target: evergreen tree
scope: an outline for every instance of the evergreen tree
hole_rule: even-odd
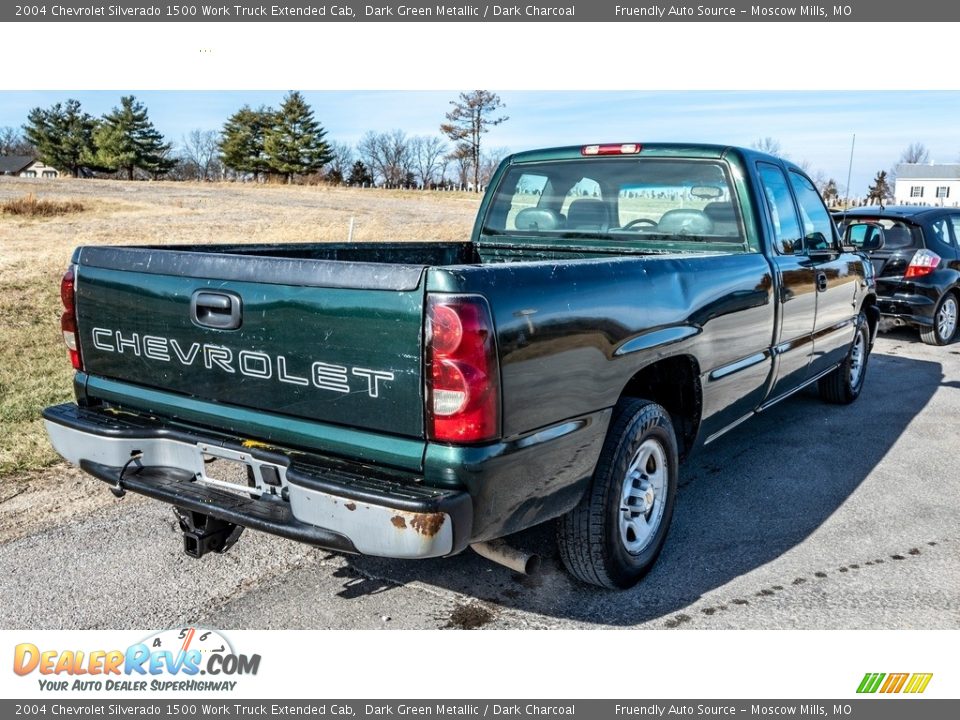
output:
[[[294,174],[307,174],[319,171],[324,165],[332,159],[332,154],[324,139],[326,132],[314,118],[313,112],[300,92],[292,91],[285,98],[280,108],[274,117],[274,122],[266,131],[264,139],[264,149],[270,169],[284,176],[288,183]]]
[[[228,119],[224,126],[219,146],[222,161],[224,166],[239,173],[251,173],[256,179],[270,170],[264,150],[264,139],[266,131],[275,122],[273,109],[262,106],[256,110],[245,105]]]
[[[873,185],[868,187],[868,192],[867,199],[870,204],[876,203],[882,205],[885,199],[892,195],[890,187],[887,178],[887,171],[879,171],[875,177]]]
[[[35,148],[39,159],[46,164],[62,170],[68,171],[75,177],[79,177],[84,166],[88,164],[93,151],[93,137],[96,121],[88,114],[82,111],[79,100],[70,99],[62,106],[59,102],[48,109],[37,107],[30,111],[24,130],[27,141]]]
[[[346,182],[350,185],[358,185],[360,186],[373,184],[373,178],[369,170],[362,161],[358,160],[353,164]]]
[[[146,107],[132,96],[123,96],[120,105],[105,115],[93,134],[96,151],[96,166],[108,171],[125,170],[128,179],[133,180],[135,169],[142,169],[156,176],[166,173],[176,164],[170,156],[171,145],[163,142],[163,137],[149,119]]]

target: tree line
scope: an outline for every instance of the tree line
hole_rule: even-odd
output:
[[[43,162],[75,177],[111,176],[128,179],[237,180],[260,182],[314,182],[398,188],[483,188],[507,150],[501,148],[488,152],[481,141],[489,129],[509,119],[497,112],[504,104],[494,92],[478,90],[459,94],[437,135],[409,135],[401,130],[365,133],[355,146],[326,139],[327,132],[300,91],[289,91],[278,108],[243,106],[227,119],[220,130],[192,129],[176,147],[155,128],[145,105],[132,95],[122,97],[118,106],[96,119],[75,99],[30,111],[23,129],[0,128],[0,155],[33,155]]]
[[[439,188],[482,189],[508,150],[504,148],[486,149],[482,136],[510,118],[500,112],[504,105],[498,95],[484,89],[459,93],[439,127],[439,135],[409,135],[401,129],[365,133],[355,145],[327,140],[325,130],[301,92],[289,91],[278,108],[243,106],[228,118],[220,130],[191,130],[176,147],[156,129],[144,104],[131,95],[121,97],[119,105],[98,119],[88,114],[75,99],[31,110],[22,129],[0,127],[0,155],[33,155],[46,164],[77,177],[165,178],[181,180],[246,180],[258,182],[313,182],[394,188]],[[798,164],[809,174],[826,202],[832,206],[850,202],[849,190],[802,159]],[[862,203],[882,203],[892,199],[896,168],[878,171]],[[929,150],[920,142],[910,144],[901,154],[899,164],[929,163]],[[788,157],[775,137],[762,137],[751,143],[754,148],[773,155]]]

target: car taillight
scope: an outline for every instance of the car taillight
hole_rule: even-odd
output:
[[[622,143],[620,144],[605,144],[589,145],[581,147],[581,155],[586,156],[623,155],[637,154],[642,150],[642,145],[638,143]]]
[[[904,279],[918,278],[930,274],[936,270],[941,261],[941,257],[932,251],[925,249],[921,249],[916,252],[910,262],[904,274]]]
[[[427,301],[426,330],[426,410],[428,436],[432,440],[457,443],[475,443],[494,439],[500,435],[500,391],[498,366],[492,320],[485,300],[478,296],[430,294]]]
[[[83,369],[78,340],[78,334],[75,307],[75,277],[74,266],[71,265],[62,277],[60,291],[64,311],[61,317],[61,327],[63,338],[67,347],[71,363],[74,369],[79,370]]]

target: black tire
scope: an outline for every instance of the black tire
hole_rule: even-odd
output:
[[[821,398],[828,402],[836,404],[850,404],[859,397],[864,384],[870,352],[870,329],[865,317],[861,314],[858,319],[857,331],[849,352],[843,362],[833,371],[819,380],[818,388]]]
[[[642,399],[629,399],[618,403],[589,488],[578,505],[559,520],[558,527],[558,549],[563,563],[573,576],[586,583],[612,589],[632,587],[653,565],[662,549],[672,517],[677,490],[679,462],[677,440],[669,414],[658,404]],[[648,514],[635,505],[623,510],[621,498],[627,486],[626,479],[631,463],[648,453],[644,468],[630,475],[640,474],[630,484],[639,493],[652,486],[655,478],[661,490],[655,494],[631,496],[630,500],[646,504],[653,498]],[[630,520],[639,521],[643,515],[643,528],[650,528],[645,540],[634,535],[634,550],[628,549],[630,530],[622,526]]]
[[[948,292],[939,300],[933,315],[933,324],[929,327],[920,327],[920,337],[923,342],[930,345],[943,346],[951,343],[957,333],[957,321],[959,304],[956,293]],[[945,307],[950,302],[953,313],[953,330],[944,332],[941,321],[941,314],[945,312]]]

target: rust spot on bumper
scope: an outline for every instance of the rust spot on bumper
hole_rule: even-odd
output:
[[[428,514],[418,514],[410,522],[411,526],[419,533],[427,537],[431,537],[437,534],[443,525],[445,518],[444,513],[430,513]]]
[[[345,504],[345,508],[350,511],[355,511],[357,506],[356,505],[356,504],[352,502],[349,502]]]
[[[391,522],[396,528],[401,529],[405,529],[407,526],[405,519],[401,515],[396,515],[391,518]]]

